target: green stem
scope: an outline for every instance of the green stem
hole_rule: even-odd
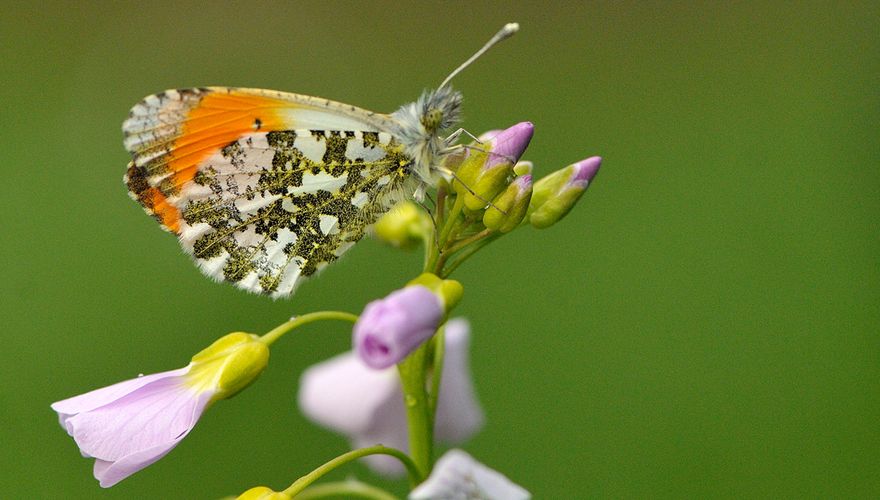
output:
[[[443,228],[440,234],[439,240],[439,247],[444,247],[448,237],[453,228],[455,227],[462,212],[464,207],[464,196],[457,196]]]
[[[443,363],[445,352],[445,327],[444,325],[432,339],[433,345],[433,365],[431,385],[431,390],[429,396],[429,413],[431,417],[432,425],[432,429],[436,413],[443,367]]]
[[[305,314],[301,316],[297,316],[273,329],[259,339],[266,344],[270,345],[290,331],[298,327],[314,322],[324,320],[338,320],[349,321],[353,323],[357,321],[358,316],[350,313],[335,311],[322,311]]]
[[[410,455],[419,472],[419,483],[426,478],[431,470],[433,437],[433,431],[432,418],[429,412],[426,382],[427,370],[426,364],[429,346],[427,342],[414,351],[398,365],[407,417]]]
[[[424,253],[423,264],[425,269],[434,258],[434,256],[437,252],[436,235],[437,230],[434,228],[428,231],[423,234],[422,241],[424,248]]]
[[[490,235],[493,231],[490,229],[484,229],[484,230],[469,237],[457,241],[446,249],[445,253],[451,254],[461,249],[470,244],[480,240]]]
[[[495,233],[490,236],[477,241],[477,242],[459,254],[445,271],[441,266],[435,273],[437,276],[444,279],[450,275],[465,261],[474,254],[499,237],[499,233]],[[443,259],[443,264],[445,265],[445,259]]]
[[[437,192],[437,200],[435,204],[435,226],[439,224],[443,219],[445,208],[445,202],[447,197],[446,188],[440,187]]]
[[[421,482],[422,477],[419,470],[410,458],[402,452],[396,449],[379,445],[350,451],[331,460],[320,466],[309,473],[299,478],[283,492],[292,497],[298,494],[315,481],[324,475],[338,467],[352,461],[369,455],[378,454],[382,454],[389,455],[396,458],[402,462],[407,469],[410,478],[411,484],[415,485]]]
[[[313,500],[331,497],[358,498],[373,500],[400,500],[396,496],[385,490],[369,484],[353,479],[349,479],[344,481],[324,483],[309,487],[304,490],[297,496],[297,500]]]

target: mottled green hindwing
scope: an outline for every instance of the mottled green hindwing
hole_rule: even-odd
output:
[[[289,295],[299,282],[335,260],[363,236],[367,228],[399,200],[411,195],[415,185],[411,175],[413,159],[405,154],[401,145],[386,132],[300,130],[286,130],[248,134],[222,148],[201,164],[192,180],[168,198],[181,208],[180,242],[207,274],[250,291],[281,296]]]

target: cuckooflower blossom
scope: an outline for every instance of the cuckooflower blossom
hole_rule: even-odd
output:
[[[304,414],[316,423],[350,437],[353,449],[379,444],[407,451],[407,424],[402,392],[396,370],[392,368],[381,370],[372,369],[352,351],[312,366],[304,372],[300,380],[299,405]],[[469,326],[464,319],[453,319],[445,325],[445,353],[435,423],[435,440],[453,445],[465,441],[481,428],[484,418],[472,384],[468,360],[469,338]],[[364,459],[371,468],[380,473],[399,477],[405,470],[395,458],[373,454]]]
[[[401,360],[411,351],[434,334],[439,325],[444,313],[442,299],[423,286],[407,286],[367,305],[353,329],[353,342],[362,360],[372,368],[381,369],[394,365]]]
[[[461,284],[454,280],[444,280],[430,273],[423,273],[405,287],[367,305],[353,328],[353,342],[356,352],[367,365],[375,369],[384,369],[401,361],[411,352],[434,334],[448,313],[459,302],[462,292]]]
[[[239,332],[226,335],[193,357],[189,365],[180,369],[135,378],[54,403],[50,406],[58,413],[61,425],[75,441],[83,456],[95,458],[93,472],[102,487],[110,487],[134,473],[157,461],[169,452],[190,432],[206,408],[219,399],[229,398],[254,381],[267,365],[269,354],[268,347],[255,335]]]
[[[445,453],[437,462],[429,478],[410,493],[408,499],[413,500],[449,500],[468,499],[491,500],[527,500],[531,498],[530,493],[518,485],[512,482],[502,474],[480,463],[464,451],[457,449],[452,449]]]

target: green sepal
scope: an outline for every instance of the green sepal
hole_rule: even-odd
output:
[[[532,188],[529,176],[517,178],[499,195],[495,198],[490,206],[486,208],[483,218],[484,227],[503,233],[509,232],[516,228],[524,218],[530,203]]]
[[[447,315],[458,303],[461,299],[463,294],[463,287],[459,281],[448,279],[442,279],[431,273],[423,273],[408,283],[408,286],[417,285],[424,286],[440,298],[444,305],[444,313]]]
[[[267,366],[269,357],[269,347],[256,335],[243,332],[235,332],[226,335],[195,355],[191,361],[191,368],[188,375],[194,386],[215,392],[214,400],[225,399],[233,396],[252,383]]]

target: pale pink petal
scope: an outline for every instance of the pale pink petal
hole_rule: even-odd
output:
[[[106,461],[115,461],[153,447],[178,440],[189,431],[197,421],[210,398],[211,393],[198,394],[175,377],[157,380],[105,406],[72,416],[67,421],[72,436],[84,454]]]
[[[371,446],[379,444],[398,449],[406,453],[409,449],[408,443],[406,415],[401,390],[396,382],[396,389],[392,397],[372,415],[373,419],[373,424],[369,430],[355,436],[352,440],[352,447],[357,448]],[[391,477],[401,477],[406,470],[398,459],[385,455],[371,455],[362,459],[371,469],[380,474]]]
[[[340,433],[351,436],[367,432],[375,426],[375,414],[391,401],[401,398],[396,369],[376,370],[369,367],[351,351],[312,366],[304,371],[300,379],[298,402],[303,413],[313,421]]]
[[[193,411],[192,424],[181,434],[170,440],[156,444],[152,447],[141,450],[122,457],[114,461],[108,461],[96,459],[93,470],[94,477],[99,480],[101,487],[108,488],[131,475],[159,460],[172,450],[192,429],[202,412],[210,401],[210,394],[205,393],[198,395]]]
[[[460,443],[468,439],[481,429],[484,423],[484,415],[474,390],[469,363],[470,331],[469,323],[464,319],[458,318],[448,321],[445,328],[445,352],[435,426],[435,436],[437,440],[452,444]]]
[[[163,457],[175,447],[180,440],[175,440],[125,457],[118,461],[113,462],[96,459],[93,468],[93,476],[98,480],[101,487],[108,488],[157,461]]]
[[[304,414],[316,423],[348,436],[354,448],[383,444],[406,452],[408,448],[406,416],[397,370],[393,368],[377,370],[368,367],[352,351],[337,356],[307,369],[300,378],[299,405]],[[456,319],[447,322],[445,359],[434,436],[440,441],[453,444],[466,440],[481,428],[484,418],[472,384],[468,360],[469,330],[467,320]],[[363,459],[371,468],[381,474],[394,477],[402,475],[405,470],[398,460],[391,457],[376,455]]]
[[[353,449],[380,444],[407,451],[406,419],[401,390],[396,368],[377,370],[370,368],[353,352],[348,352],[308,368],[300,378],[299,405],[304,414],[314,422],[350,437]],[[397,477],[403,474],[404,468],[396,458],[373,454],[363,459],[372,469],[381,474]]]
[[[175,377],[187,373],[190,367],[185,367],[180,369],[142,376],[121,382],[53,403],[50,407],[58,413],[60,422],[67,432],[71,433],[66,421],[71,415],[92,410],[112,402],[156,380],[168,377]]]
[[[408,498],[412,500],[442,500],[465,499],[500,500],[527,500],[531,498],[530,493],[500,473],[480,463],[464,451],[457,449],[453,449],[444,454],[436,463],[434,469],[428,479],[411,492]]]

